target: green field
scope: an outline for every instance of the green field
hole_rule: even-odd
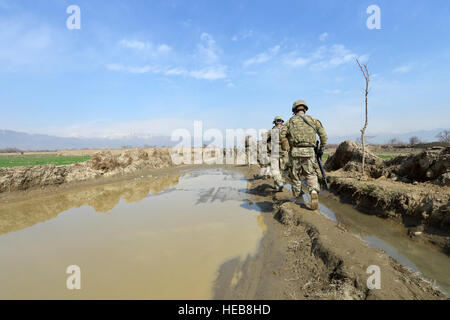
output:
[[[32,155],[4,156],[0,155],[0,167],[7,167],[28,166],[43,165],[47,164],[62,165],[66,165],[86,161],[90,159],[90,156],[69,156],[47,155]]]

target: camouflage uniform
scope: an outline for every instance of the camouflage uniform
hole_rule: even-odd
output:
[[[270,158],[270,173],[274,180],[276,187],[280,187],[284,186],[284,183],[281,172],[280,170],[284,170],[285,165],[282,157],[280,157],[282,151],[280,143],[281,143],[280,137],[281,129],[275,126],[268,132],[267,141],[267,147],[269,152]],[[273,143],[276,150],[272,150],[272,139],[274,139]]]
[[[306,181],[309,193],[314,190],[320,192],[320,186],[318,180],[318,166],[315,154],[314,148],[316,144],[316,130],[320,137],[321,147],[325,148],[327,141],[327,135],[320,121],[315,119],[308,115],[301,114],[314,128],[310,127],[299,115],[294,115],[281,130],[280,137],[283,144],[287,142],[289,143],[291,167],[292,190],[295,197],[301,196],[301,182],[303,177]],[[303,100],[301,105],[303,105],[307,108],[306,104]]]

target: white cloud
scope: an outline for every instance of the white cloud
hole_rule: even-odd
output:
[[[321,41],[325,41],[328,37],[329,36],[327,32],[322,33],[319,37],[320,42]]]
[[[297,56],[296,53],[291,53],[285,57],[284,62],[288,65],[294,67],[301,67],[307,65],[310,61],[310,59]]]
[[[353,61],[359,56],[352,52],[343,45],[334,45],[327,49],[329,50],[326,53],[327,57],[321,61],[317,62],[312,68],[323,69],[339,66],[346,63]]]
[[[412,66],[408,65],[404,65],[406,66],[401,66],[394,69],[393,72],[396,73],[407,73],[411,71],[412,70]]]
[[[222,65],[213,66],[202,68],[203,69],[188,70],[184,68],[167,68],[155,66],[151,66],[147,65],[138,67],[132,66],[128,66],[120,64],[109,64],[105,67],[111,71],[122,72],[134,74],[143,74],[147,73],[160,74],[168,76],[186,76],[191,77],[196,79],[209,80],[216,80],[223,79],[227,78],[227,67]]]
[[[267,62],[272,59],[278,54],[280,47],[281,46],[277,45],[264,52],[259,54],[249,59],[244,62],[244,66],[247,67],[255,64],[259,64]]]
[[[161,52],[162,53],[171,51],[172,49],[171,47],[165,44],[162,44],[157,47],[158,52]]]
[[[132,66],[116,63],[106,65],[106,68],[111,71],[122,72],[134,74],[143,74],[148,73],[159,74],[167,76],[181,76],[190,77],[195,79],[212,80],[224,79],[227,78],[227,67],[218,63],[219,57],[221,50],[217,45],[215,41],[211,35],[207,33],[202,33],[200,38],[201,42],[197,46],[197,51],[194,57],[200,60],[196,62],[202,67],[196,69],[192,69],[181,66],[176,67],[170,66],[165,66],[158,63],[152,65]],[[156,46],[149,42],[123,39],[118,43],[123,47],[141,51],[145,50],[154,53],[155,59],[158,53],[164,53],[173,50],[170,46],[163,44]]]
[[[138,51],[138,52],[142,52],[151,56],[155,57],[161,54],[167,53],[171,51],[172,49],[169,45],[165,44],[161,44],[155,45],[151,42],[147,41],[143,41],[132,39],[123,39],[119,41],[119,45],[124,48],[126,48]]]
[[[172,75],[183,75],[187,74],[187,71],[185,69],[179,68],[172,68],[165,71],[164,74],[169,76]]]
[[[337,44],[329,46],[321,46],[312,52],[300,55],[298,51],[294,51],[284,56],[284,63],[292,67],[302,67],[310,64],[310,69],[314,71],[319,71],[336,67],[345,64],[354,62],[357,57],[363,64],[368,61],[370,55],[359,55],[353,52],[341,44]]]
[[[148,49],[152,47],[152,44],[148,42],[144,42],[136,40],[131,40],[123,39],[118,43],[122,46],[128,48],[140,50]]]
[[[138,67],[126,66],[119,64],[109,64],[105,67],[109,70],[112,71],[121,71],[127,73],[138,74],[142,74],[147,73],[154,70],[149,66]]]
[[[226,67],[224,66],[218,66],[214,67],[210,67],[198,70],[194,70],[189,72],[189,76],[190,76],[197,79],[214,80],[223,79],[227,77],[226,71]]]
[[[242,32],[238,34],[233,36],[231,40],[234,41],[240,41],[244,40],[253,36],[253,31],[251,30],[243,32]]]
[[[322,70],[337,67],[341,65],[354,62],[358,58],[363,63],[367,61],[369,57],[368,55],[362,55],[360,56],[347,48],[343,45],[337,44],[330,47],[322,48],[316,52],[316,56],[320,58],[318,61],[311,66],[311,70]]]
[[[205,63],[210,64],[216,63],[219,59],[219,55],[221,54],[221,50],[217,45],[214,39],[210,34],[206,33],[202,33],[200,37],[201,41],[197,46],[198,55]]]
[[[35,23],[31,19],[4,19],[0,20],[0,62],[5,62],[6,65],[4,69],[14,68],[20,66],[28,66],[32,65],[40,67],[43,65],[43,62],[51,62],[55,63],[61,51],[65,50],[65,43],[61,41],[61,37],[52,29],[46,25]],[[58,39],[60,41],[57,46]]]

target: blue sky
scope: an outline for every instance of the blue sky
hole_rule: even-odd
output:
[[[356,134],[363,125],[363,79],[355,61],[356,57],[367,63],[372,76],[369,106],[370,110],[369,133],[398,133],[448,127],[450,115],[450,3],[446,0],[422,1],[334,1],[210,1],[88,0],[0,0],[0,129],[68,136],[117,136],[131,134],[168,134],[176,128],[191,128],[194,120],[202,120],[206,128],[269,128],[274,115],[290,116],[293,100],[304,99],[311,105],[310,114],[321,120],[330,135]],[[66,29],[66,8],[73,3],[81,8],[81,30]],[[381,10],[381,30],[369,30],[366,25],[368,5],[377,4]]]

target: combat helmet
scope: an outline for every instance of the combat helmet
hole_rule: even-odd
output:
[[[304,106],[305,107],[305,111],[308,111],[308,106],[304,100],[298,100],[293,103],[292,112],[295,113],[296,108],[300,106]]]
[[[276,124],[277,121],[282,120],[280,121],[284,122],[283,118],[280,116],[276,116],[274,119],[273,123]]]

